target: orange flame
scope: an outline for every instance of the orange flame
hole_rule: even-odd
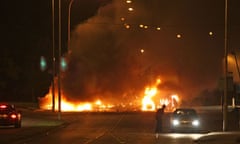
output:
[[[83,103],[79,102],[71,102],[66,100],[65,96],[62,96],[61,101],[61,110],[64,111],[91,111],[92,109],[92,104],[87,102]],[[52,109],[52,95],[53,94],[49,93],[43,98],[39,98],[40,106],[41,109],[50,110]],[[55,110],[58,110],[58,97],[55,97]],[[56,96],[58,95],[56,94],[55,94]]]
[[[156,95],[157,91],[157,88],[153,87],[155,88],[149,88],[147,87],[145,91],[145,95],[143,99],[142,100],[142,110],[144,111],[151,110],[149,111],[154,111],[156,106],[155,105],[154,100],[153,102],[152,97]]]
[[[110,104],[105,104],[99,99],[98,99],[94,102],[78,102],[68,101],[64,95],[62,95],[61,98],[61,111],[65,112],[70,111],[80,111],[78,112],[85,111],[104,111],[108,110],[108,111],[114,107],[114,105]],[[40,108],[46,110],[51,110],[52,108],[52,91],[51,91],[44,97],[39,99]],[[58,111],[58,96],[56,92],[55,97],[55,105],[54,109],[57,111]]]
[[[163,106],[161,105],[166,105],[167,107],[167,111],[173,111],[179,104],[179,96],[176,94],[172,95],[169,97],[162,97],[159,93],[159,89],[158,91],[157,87],[161,82],[161,80],[159,79],[157,79],[155,84],[151,87],[149,88],[148,86],[145,90],[145,94],[142,100],[142,111],[155,111],[156,109],[157,108]],[[154,98],[157,99],[158,99],[155,103]]]
[[[144,95],[141,99],[141,107],[139,107],[139,110],[146,111],[155,111],[157,107],[161,107],[164,103],[167,107],[166,111],[171,111],[175,109],[179,105],[180,101],[179,96],[176,94],[170,95],[172,96],[165,97],[161,95],[161,90],[158,89],[158,85],[161,83],[161,79],[157,79],[154,85],[145,88]],[[61,111],[113,111],[119,111],[119,108],[126,109],[124,106],[128,104],[123,104],[119,107],[118,107],[113,104],[104,104],[104,102],[99,99],[95,101],[91,102],[81,102],[71,101],[67,100],[66,96],[62,95],[61,100]],[[48,94],[44,97],[39,99],[40,108],[46,110],[51,110],[52,108],[52,95],[51,86]],[[56,91],[55,94],[55,106],[54,108],[57,112],[58,108],[58,95]],[[130,106],[135,109],[139,104],[139,102],[136,103],[132,102],[131,101]]]

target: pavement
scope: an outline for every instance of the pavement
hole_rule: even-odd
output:
[[[211,132],[202,136],[195,140],[194,141],[195,144],[240,144],[240,132],[237,131],[233,132],[235,131],[230,131],[228,132]]]
[[[163,137],[168,136],[177,138],[186,137],[192,137],[194,144],[240,144],[240,131],[229,131],[223,132],[225,131],[220,131],[218,132],[212,132],[196,134],[190,134],[172,133],[168,133],[160,134],[160,137]],[[37,118],[28,119],[27,123],[26,125],[30,126],[32,123],[32,125],[36,125],[36,121],[39,125],[56,126],[60,126],[66,123],[68,121],[60,119],[59,115],[58,113],[54,113],[50,111],[43,111],[36,106],[38,105],[32,104],[17,104],[18,107],[20,105],[19,109],[22,111],[24,111],[25,114],[30,115],[33,113],[37,113],[40,114],[35,117]],[[42,115],[47,115],[47,118],[45,119],[41,119],[41,120],[37,117],[40,117]],[[219,109],[219,107],[206,107],[201,109],[210,109],[214,108],[215,109]],[[155,134],[149,134],[151,135],[155,138]],[[25,123],[22,124],[25,125]]]

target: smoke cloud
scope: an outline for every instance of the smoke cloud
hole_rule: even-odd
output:
[[[205,34],[204,28],[199,29],[198,25],[195,24],[194,20],[191,20],[192,16],[185,16],[186,11],[178,12],[175,7],[170,7],[170,3],[161,1],[138,1],[135,3],[127,4],[122,1],[116,0],[111,3],[99,9],[97,15],[78,25],[71,35],[71,53],[68,57],[69,64],[68,69],[63,75],[63,89],[64,95],[67,95],[69,100],[90,101],[97,98],[114,101],[134,99],[143,90],[145,86],[154,82],[158,76],[163,82],[159,88],[178,92],[187,97],[192,97],[204,89],[213,88],[216,86],[218,80],[221,75],[222,63],[222,43],[217,42],[222,39],[222,34],[221,30],[216,38],[209,38],[209,35]],[[130,6],[135,10],[131,12],[126,9]],[[147,26],[146,28],[140,28],[140,24]],[[181,38],[177,38],[177,34],[181,34]],[[187,23],[190,27],[182,26]],[[155,29],[159,26],[161,30]],[[143,54],[140,49],[144,49]]]

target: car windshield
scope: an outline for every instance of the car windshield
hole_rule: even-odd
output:
[[[191,115],[196,115],[196,111],[192,109],[187,109],[183,110],[178,110],[173,113],[177,115],[182,115],[186,116]]]

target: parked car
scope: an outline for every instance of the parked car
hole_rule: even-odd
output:
[[[20,111],[16,110],[15,106],[12,104],[5,103],[1,103],[0,106],[0,126],[11,126],[11,125],[15,127],[15,128],[19,128],[21,127],[22,115]]]
[[[177,108],[173,113],[171,119],[171,128],[172,132],[196,132],[200,130],[200,122],[199,117],[195,109],[189,108]]]

